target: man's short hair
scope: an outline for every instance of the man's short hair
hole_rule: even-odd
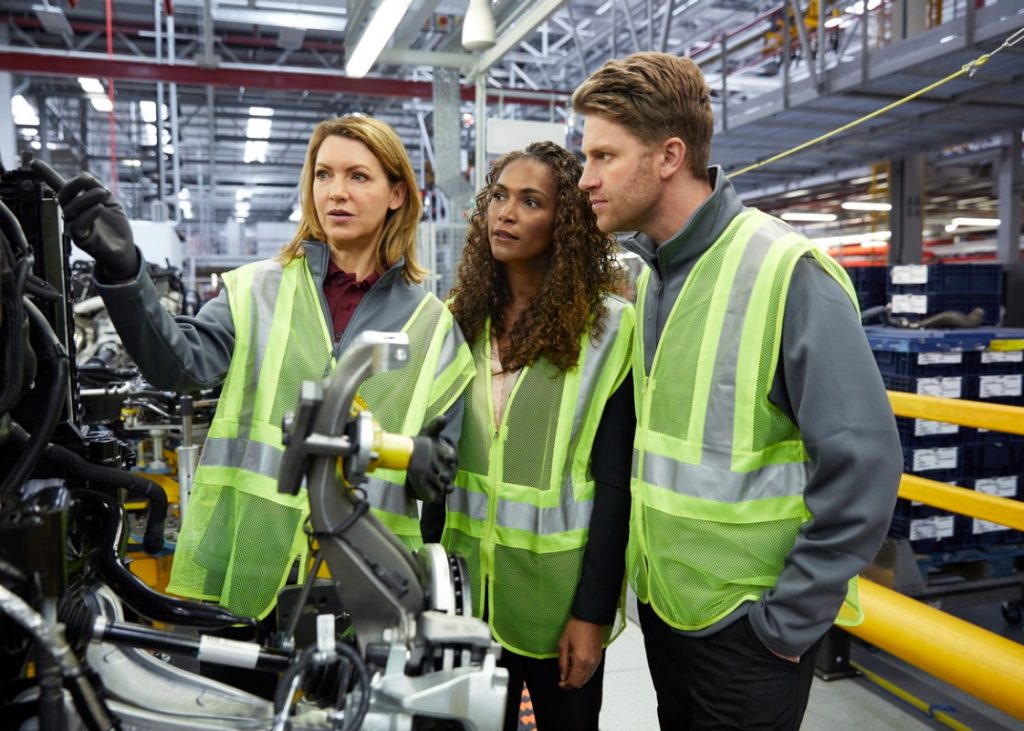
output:
[[[618,123],[647,144],[658,144],[671,137],[680,137],[686,145],[687,170],[698,180],[707,180],[711,141],[714,123],[710,100],[710,91],[698,66],[688,58],[658,52],[640,52],[621,59],[609,60],[578,87],[572,97],[572,105],[575,112],[585,115],[597,115]]]

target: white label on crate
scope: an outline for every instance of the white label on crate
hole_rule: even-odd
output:
[[[916,472],[945,469],[956,469],[958,462],[958,447],[946,447],[944,448],[920,449],[913,450],[912,471]]]
[[[893,294],[891,298],[891,311],[895,313],[927,314],[928,300],[927,295],[906,294]]]
[[[1024,375],[1020,374],[1013,375],[997,375],[979,376],[979,397],[983,399],[990,398],[1021,396],[1024,383]]]
[[[977,534],[988,533],[1008,530],[1007,526],[992,522],[978,519],[972,519],[972,533]]]
[[[1024,362],[1024,351],[1019,350],[1017,351],[985,351],[981,353],[981,363],[986,364],[991,363]]]
[[[1014,475],[1008,476],[979,479],[975,480],[975,491],[1004,497],[1013,498],[1016,496],[1018,481],[1018,477]]]
[[[930,352],[928,353],[917,353],[917,365],[946,364],[958,364],[962,363],[962,352],[951,353]]]
[[[962,393],[962,377],[958,376],[945,377],[923,378],[917,380],[916,392],[921,395],[934,396],[948,398],[960,398]]]
[[[959,432],[959,425],[943,422],[919,419],[915,419],[915,428],[914,430],[915,436],[927,436],[936,435],[955,434]]]
[[[923,284],[928,282],[928,269],[926,265],[900,265],[892,267],[891,274],[891,279],[893,284]]]
[[[954,533],[954,515],[936,516],[921,519],[911,520],[909,535],[911,541],[952,537]]]

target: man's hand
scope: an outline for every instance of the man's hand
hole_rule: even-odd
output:
[[[32,168],[57,194],[71,238],[77,246],[94,258],[104,278],[114,281],[122,281],[134,278],[138,272],[139,260],[128,219],[123,208],[112,195],[98,180],[88,173],[82,173],[68,181],[42,160],[33,160],[30,164]]]
[[[441,502],[451,490],[457,467],[457,450],[440,435],[447,423],[447,416],[439,415],[434,418],[414,440],[414,450],[407,472],[407,481],[418,499],[428,503]]]
[[[570,617],[558,644],[559,652],[560,688],[564,690],[582,688],[590,679],[602,660],[602,642],[604,634],[604,626]]]

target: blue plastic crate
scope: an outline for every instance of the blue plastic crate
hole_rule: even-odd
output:
[[[909,329],[881,326],[866,326],[864,331],[870,347],[874,351],[891,351],[909,353],[932,352],[981,351],[988,348],[996,334],[1006,330],[995,328],[965,329]]]
[[[951,293],[929,294],[899,293],[889,292],[888,299],[893,315],[905,318],[914,323],[926,317],[943,312],[952,311],[966,314],[976,308],[981,308],[983,312],[981,325],[995,325],[1001,320],[1002,294],[982,293]],[[908,297],[910,302],[906,304]]]
[[[927,294],[994,294],[1001,297],[1003,277],[1001,264],[935,264],[913,268],[903,265],[893,265],[888,268],[887,292]],[[909,272],[922,273],[926,278],[925,282],[902,283],[897,281],[900,274]]]
[[[873,350],[875,360],[881,374],[901,377],[962,376],[968,372],[964,352],[904,352],[884,350]],[[969,353],[973,356],[981,354]]]
[[[961,546],[962,532],[957,530],[957,523],[955,515],[926,506],[909,506],[909,501],[899,500],[888,530],[888,535],[895,538],[907,539],[916,552],[929,553],[939,551],[957,550]],[[906,503],[908,507],[901,508],[900,503]]]
[[[886,304],[888,270],[885,265],[878,266],[852,267],[846,270],[857,296],[861,310]]]
[[[965,478],[981,478],[1017,474],[1024,474],[1024,440],[1017,439],[1015,435],[1005,435],[1004,440],[982,443],[968,444],[960,448],[959,459],[959,466]]]
[[[896,421],[902,448],[907,449],[958,446],[964,443],[965,438],[964,433],[966,428],[955,425],[949,425],[932,422],[919,425],[916,419],[897,417]],[[945,433],[933,433],[935,429]]]
[[[965,384],[966,378],[962,376],[924,376],[916,377],[898,376],[882,373],[882,377],[885,387],[889,390],[948,398],[965,398]]]
[[[955,519],[955,530],[960,549],[968,548],[1018,544],[1024,542],[1024,533],[1007,527],[966,516],[957,515]]]

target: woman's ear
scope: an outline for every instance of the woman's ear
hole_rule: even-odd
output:
[[[389,210],[397,210],[402,207],[405,203],[408,192],[406,184],[404,181],[399,181],[393,185],[390,199],[388,205]]]

